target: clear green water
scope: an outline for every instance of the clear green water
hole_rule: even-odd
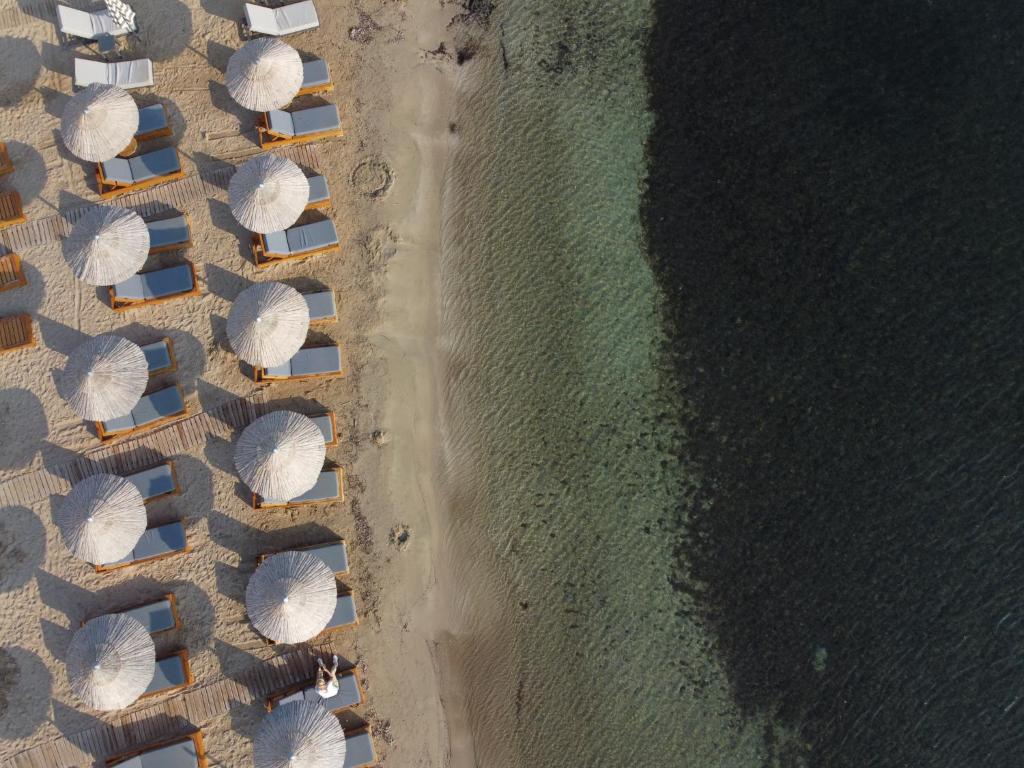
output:
[[[681,414],[661,390],[659,292],[645,258],[639,213],[645,170],[644,145],[651,123],[642,63],[650,9],[646,2],[529,2],[506,3],[492,18],[487,40],[504,51],[480,56],[466,68],[455,124],[458,145],[447,184],[442,274],[443,334],[451,362],[446,394],[449,472],[455,487],[456,557],[460,546],[499,560],[498,610],[511,620],[515,652],[499,662],[465,659],[479,766],[508,761],[523,766],[752,765],[760,751],[758,728],[735,718],[720,673],[711,661],[706,633],[690,619],[687,599],[670,585],[682,505],[699,482],[698,473],[678,466]],[[488,653],[483,641],[465,653]]]

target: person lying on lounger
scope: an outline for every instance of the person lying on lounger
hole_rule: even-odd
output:
[[[318,666],[316,682],[315,686],[318,694],[324,699],[328,699],[336,695],[339,690],[339,684],[336,674],[338,667],[338,657],[334,654],[332,662],[332,667],[328,670],[321,657],[317,659]],[[325,680],[325,672],[327,676]]]

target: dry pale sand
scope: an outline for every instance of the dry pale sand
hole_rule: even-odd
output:
[[[449,143],[448,116],[457,67],[448,55],[430,54],[442,42],[455,49],[450,21],[460,5],[436,0],[317,1],[322,27],[287,39],[302,52],[328,59],[337,89],[324,98],[340,105],[347,136],[317,146],[319,169],[327,175],[333,194],[332,216],[345,242],[344,252],[256,272],[247,253],[247,235],[231,218],[224,189],[183,205],[192,222],[194,246],[188,254],[199,270],[202,296],[115,315],[95,290],[72,279],[55,242],[21,251],[30,285],[0,295],[0,315],[29,311],[34,317],[39,347],[0,358],[0,484],[26,472],[47,472],[99,443],[57,396],[52,376],[72,348],[89,335],[114,330],[142,343],[170,336],[180,367],[168,380],[182,384],[192,411],[208,410],[254,390],[225,341],[225,320],[232,299],[254,280],[279,279],[303,289],[326,285],[336,292],[341,318],[310,333],[315,340],[337,339],[343,346],[348,376],[326,384],[274,384],[271,396],[311,412],[322,406],[336,411],[342,443],[327,455],[346,469],[346,502],[281,512],[252,512],[233,473],[230,440],[212,437],[201,449],[174,457],[183,494],[151,505],[151,523],[185,517],[193,551],[186,556],[100,575],[69,555],[52,523],[53,498],[4,509],[0,521],[0,760],[114,718],[86,710],[70,692],[61,658],[80,619],[174,590],[185,628],[158,640],[158,650],[187,647],[198,685],[238,675],[280,650],[265,647],[246,621],[242,595],[257,552],[341,535],[348,541],[362,625],[338,637],[338,647],[365,675],[367,701],[356,714],[374,725],[382,765],[435,766],[467,762],[472,756],[450,677],[445,686],[454,717],[446,724],[438,679],[444,676],[434,648],[446,634],[451,597],[437,585],[445,583],[444,521],[437,492],[437,270],[440,233],[440,195]],[[151,146],[173,143],[181,152],[187,173],[203,173],[254,154],[253,115],[233,104],[221,82],[228,57],[239,45],[240,0],[133,0],[142,31],[139,53],[155,60],[157,87],[134,92],[141,101],[164,100],[171,112],[175,136]],[[71,91],[72,48],[60,45],[46,0],[0,0],[0,140],[6,140],[18,171],[0,180],[0,190],[17,188],[31,220],[97,200],[90,167],[65,152],[56,133],[62,108]],[[240,706],[202,727],[213,764],[247,766],[261,709]],[[391,439],[382,447],[371,438],[378,429]],[[153,262],[171,263],[182,256],[172,253]]]

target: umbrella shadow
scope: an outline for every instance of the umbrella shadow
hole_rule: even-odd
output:
[[[252,569],[245,569],[241,566],[236,567],[223,562],[217,562],[214,569],[217,593],[226,597],[241,605],[245,604],[245,591]]]
[[[226,71],[230,57],[235,53],[236,49],[230,47],[214,41],[208,41],[207,46],[206,60],[211,66],[223,74]]]
[[[169,585],[169,590],[174,592],[182,624],[178,632],[179,644],[192,649],[207,649],[214,637],[216,619],[214,606],[207,593],[194,583],[188,582],[175,582]]]
[[[30,509],[20,506],[0,508],[0,592],[9,592],[22,587],[29,582],[44,559],[46,548],[46,532],[41,520]]]
[[[237,22],[239,18],[239,4],[233,0],[201,0],[200,7],[209,14]]]
[[[214,108],[237,119],[239,126],[239,133],[251,132],[255,119],[254,113],[242,106],[234,100],[224,83],[209,79],[208,84],[211,102]]]
[[[130,4],[136,13],[136,20],[141,47],[147,57],[157,62],[170,60],[183,52],[187,47],[192,37],[193,27],[191,10],[180,0],[132,0]]]
[[[23,205],[27,205],[38,198],[45,187],[47,181],[48,173],[44,158],[38,150],[27,144],[17,141],[7,141],[6,145],[11,160],[16,170],[15,174],[11,178],[11,184],[19,192]]]
[[[38,86],[34,89],[42,96],[45,111],[54,118],[62,118],[64,108],[70,99],[70,95],[56,90],[46,86]]]
[[[233,477],[236,473],[233,460],[233,441],[216,436],[211,436],[207,441],[204,451],[204,456],[208,464],[218,470]]]
[[[193,153],[193,161],[196,165],[199,175],[208,183],[218,188],[227,191],[229,183],[224,172],[235,168],[234,164],[206,153],[197,151]]]
[[[4,73],[0,81],[0,106],[5,107],[14,106],[29,92],[33,89],[41,71],[43,61],[40,53],[30,39],[18,37],[0,37],[0,72]]]
[[[54,725],[61,734],[71,739],[77,734],[89,729],[109,727],[108,723],[97,717],[88,713],[66,705],[58,700],[53,699],[52,721]],[[106,755],[89,748],[88,741],[75,739],[76,746],[87,754],[98,760],[102,760]],[[84,703],[78,705],[84,707]]]
[[[70,643],[73,632],[69,628],[55,623],[45,619],[41,619],[40,623],[43,641],[44,646],[51,656],[60,659],[65,658],[68,646]]]
[[[42,303],[46,292],[46,288],[42,274],[32,263],[21,256],[21,269],[27,284],[15,290],[5,292],[2,296],[3,314],[25,313],[34,315]],[[4,248],[0,248],[0,252],[11,252]]]
[[[7,739],[24,738],[34,733],[41,725],[49,720],[50,699],[53,678],[50,669],[37,654],[18,646],[0,647],[0,738]]]
[[[27,389],[13,388],[0,391],[0,470],[10,470],[23,469],[31,465],[49,434],[48,424],[39,398]]]
[[[44,41],[41,45],[41,60],[43,67],[58,74],[73,78],[74,72],[74,55],[71,51]]]
[[[233,302],[240,293],[255,284],[255,282],[243,276],[213,264],[207,266],[207,286],[209,292],[229,302]]]
[[[42,315],[38,315],[37,320],[42,340],[46,347],[54,350],[66,356],[70,355],[75,349],[91,338],[88,334]]]
[[[232,516],[211,509],[208,515],[210,537],[221,546],[238,555],[240,564],[237,568],[248,577],[255,569],[255,560],[258,554],[267,550],[269,536],[268,533]]]

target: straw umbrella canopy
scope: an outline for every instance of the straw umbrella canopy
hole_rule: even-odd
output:
[[[283,230],[291,226],[303,212],[309,200],[309,185],[307,177],[293,161],[276,155],[261,155],[242,164],[229,181],[229,203],[235,218],[246,228],[259,233],[269,233]]]
[[[265,37],[249,41],[230,56],[226,72],[226,83],[229,93],[236,102],[248,109],[260,112],[283,108],[292,100],[301,88],[304,77],[303,66],[298,52],[291,46],[275,37]]]
[[[127,556],[135,546],[146,528],[147,518],[143,497],[138,488],[125,478],[109,474],[96,474],[86,478],[76,484],[55,510],[54,519],[65,543],[73,555],[89,563],[100,564],[115,562]]]
[[[266,637],[276,642],[297,643],[308,640],[322,632],[332,617],[336,606],[337,594],[335,575],[322,559],[307,552],[291,551],[270,556],[258,567],[248,582],[246,590],[246,611],[255,629]]]
[[[99,710],[114,710],[124,708],[135,701],[143,694],[153,678],[155,666],[155,648],[150,634],[138,620],[122,613],[97,617],[87,622],[73,637],[67,652],[67,671],[72,690],[86,705]]]
[[[252,365],[266,367],[280,365],[291,359],[305,341],[309,325],[309,306],[304,297],[292,287],[276,282],[255,284],[241,293],[233,303],[227,319],[227,333],[231,346],[241,359]]]
[[[64,108],[61,125],[61,135],[68,150],[78,158],[92,162],[100,162],[111,159],[130,145],[139,126],[139,113],[137,105],[132,97],[119,87],[105,84],[92,84],[72,96]]]
[[[254,740],[254,768],[337,768],[344,763],[347,743],[339,719],[321,704],[309,701],[294,701],[275,707],[263,720]]]
[[[128,279],[142,267],[148,255],[150,246],[149,231],[141,216],[130,210],[112,206],[96,206],[88,211],[74,224],[68,237],[63,240],[62,255],[76,277],[91,285],[108,286]]]
[[[72,351],[58,380],[59,392],[77,414],[86,420],[105,420],[128,414],[143,395],[149,377],[147,360],[141,347],[122,337],[110,333],[91,338]]]
[[[315,422],[303,415],[287,411],[275,411],[259,418],[249,424],[242,433],[235,447],[234,462],[240,477],[252,491],[267,499],[287,501],[311,489],[319,478],[326,452],[323,434]]]
[[[130,6],[122,0],[105,0],[105,4],[112,19],[117,26],[130,32],[137,32],[136,14]]]

